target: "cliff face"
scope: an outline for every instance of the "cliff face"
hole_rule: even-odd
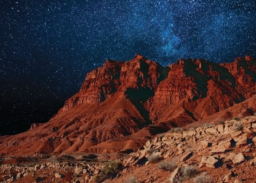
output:
[[[103,66],[94,70],[87,74],[86,78],[84,82],[81,87],[80,91],[66,102],[64,107],[62,110],[64,111],[80,104],[96,104],[102,102],[111,97],[116,93],[118,93],[130,95],[130,92],[136,92],[134,94],[140,95],[141,90],[146,90],[149,92],[143,94],[153,94],[159,83],[162,78],[161,74],[164,69],[161,65],[155,62],[152,62],[141,56],[137,55],[134,59],[129,62],[123,62],[107,60]],[[137,97],[141,100],[141,95]]]
[[[217,64],[204,60],[196,59],[180,60],[167,67],[163,67],[156,62],[153,62],[138,54],[135,58],[130,61],[126,62],[107,60],[103,66],[94,70],[87,74],[86,78],[78,93],[66,101],[64,107],[47,123],[40,125],[35,125],[28,131],[14,136],[6,137],[0,137],[0,153],[5,154],[40,154],[84,152],[102,153],[119,152],[126,152],[135,150],[139,147],[151,136],[168,130],[173,127],[186,125],[199,120],[202,120],[218,112],[228,108],[253,96],[256,92],[256,60],[250,57],[238,58],[233,63]],[[254,106],[246,106],[246,108],[252,107],[252,111]],[[15,151],[19,148],[19,152]]]

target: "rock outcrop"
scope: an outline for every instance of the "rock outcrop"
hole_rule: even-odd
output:
[[[246,116],[256,111],[254,99],[242,105],[238,105],[246,99],[250,100],[256,93],[256,60],[250,57],[240,58],[231,63],[217,64],[206,60],[196,59],[181,59],[169,66],[163,67],[156,62],[151,61],[138,54],[134,59],[126,62],[107,60],[104,65],[88,73],[78,93],[66,101],[63,107],[50,121],[44,124],[34,124],[29,131],[17,135],[0,137],[0,155],[32,155],[67,154],[76,152],[99,153],[130,152],[135,151],[150,138],[159,133],[165,132],[174,127],[189,125],[196,121],[203,123],[207,120],[212,120],[211,116],[219,115],[213,119],[224,120],[229,119],[238,115]],[[209,129],[206,133],[215,134],[219,132],[214,129]],[[242,140],[237,144],[244,145],[244,141]],[[233,111],[230,107],[237,107]],[[224,151],[220,146],[219,151]]]

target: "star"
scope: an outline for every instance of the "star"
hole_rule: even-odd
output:
[[[255,35],[256,25],[256,2],[249,0],[238,0],[234,1],[224,0],[205,1],[201,0],[190,0],[186,1],[178,0],[124,0],[120,1],[110,0],[89,1],[82,0],[66,1],[68,0],[44,1],[16,0],[18,1],[1,1],[0,6],[0,80],[1,86],[0,113],[5,115],[0,116],[0,121],[10,127],[14,124],[18,126],[15,132],[27,130],[32,122],[46,122],[63,105],[64,101],[77,92],[84,79],[86,73],[102,65],[107,58],[125,61],[130,59],[138,53],[165,66],[175,62],[180,58],[201,58],[216,62],[224,62],[233,61],[236,57],[248,55],[256,56],[256,39]],[[12,133],[12,130],[4,130],[1,134]],[[15,105],[15,112],[11,107]]]

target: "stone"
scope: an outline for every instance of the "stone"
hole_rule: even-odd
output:
[[[147,146],[145,147],[150,147],[151,143],[151,142],[152,141],[148,140],[145,145]]]
[[[34,170],[36,171],[40,169],[40,165],[38,163],[36,166],[35,164]]]
[[[234,175],[232,171],[231,171],[226,175],[224,176],[223,181],[224,183],[228,183],[232,180],[231,179],[233,176]]]
[[[178,154],[182,154],[184,151],[184,149],[183,144],[179,144],[177,147],[178,151]],[[183,147],[183,148],[182,149],[182,147]]]
[[[146,153],[147,155],[147,150],[143,149],[145,150],[141,150],[139,155],[138,158],[139,159],[140,159],[144,157],[145,157]]]
[[[96,175],[100,173],[100,170],[99,169],[95,169],[94,172],[95,176]]]
[[[207,128],[205,131],[207,134],[217,135],[220,133],[214,128]]]
[[[188,130],[190,131],[185,131],[183,132],[183,136],[184,138],[191,137],[196,135],[196,131],[192,130]]]
[[[26,171],[23,175],[23,177],[25,177],[29,175],[28,171],[27,173]]]
[[[245,158],[243,154],[241,153],[237,153],[239,154],[236,154],[232,161],[234,164],[238,164],[243,162],[244,160],[245,162]]]
[[[250,145],[246,145],[248,146],[243,147],[243,150],[242,148],[240,152],[247,153],[251,152],[251,148]]]
[[[182,168],[180,167],[176,168],[172,173],[170,179],[169,178],[170,183],[180,183],[182,178]]]
[[[16,178],[17,179],[21,178],[22,177],[24,176],[20,173],[17,173]]]
[[[183,137],[183,133],[181,132],[174,132],[173,135],[174,136],[172,137],[181,138]]]
[[[219,167],[220,163],[221,163],[219,159],[218,159],[213,156],[211,156],[207,158],[206,162],[205,162],[207,167],[214,168],[215,168]]]
[[[236,138],[240,138],[240,136],[244,133],[241,131],[231,131],[230,134],[232,138],[236,141]]]
[[[222,153],[226,151],[226,150],[225,146],[221,145],[217,145],[219,146],[214,146],[211,151],[213,153]]]
[[[226,150],[232,147],[232,143],[230,143],[234,140],[232,139],[230,140],[222,141],[217,145],[221,145],[224,146]]]
[[[59,173],[56,173],[54,174],[55,178],[59,178],[57,179],[61,178],[64,178],[64,175]]]
[[[256,147],[256,137],[254,137],[253,136],[252,141]]]
[[[83,171],[83,167],[80,166],[76,166],[74,169],[74,174],[78,175],[82,173]]]
[[[243,183],[243,182],[237,179],[232,183]]]
[[[200,144],[203,148],[205,148],[209,147],[209,142],[208,142],[204,140],[205,141],[201,141]]]
[[[83,169],[83,174],[87,174],[88,172],[88,170],[87,169]]]
[[[229,134],[230,132],[229,126],[227,124],[224,126],[224,130],[223,134]]]
[[[167,141],[168,139],[167,135],[166,137],[165,135],[162,139],[162,141]]]
[[[230,153],[224,157],[224,160],[225,162],[232,161],[236,155],[236,154],[232,152]]]
[[[242,137],[237,141],[236,145],[237,147],[241,147],[247,145],[247,137],[244,136]]]
[[[199,165],[199,168],[203,168],[201,167],[205,166],[207,159],[206,155],[205,157],[204,155],[201,159],[201,161]]]
[[[223,134],[224,132],[224,125],[223,124],[219,124],[218,126],[217,124],[217,129],[219,133]]]
[[[254,136],[254,132],[250,129],[249,128],[245,128],[244,127],[243,132],[246,133],[248,138],[253,137]]]

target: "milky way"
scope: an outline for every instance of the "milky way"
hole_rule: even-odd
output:
[[[175,61],[179,58],[202,58],[217,62],[224,62],[233,61],[235,57],[249,55],[256,56],[256,2],[247,0],[161,0],[148,1],[144,0],[97,0],[75,1],[59,0],[52,1],[44,0],[37,1],[25,0],[0,1],[0,82],[1,86],[0,105],[0,121],[1,129],[0,134],[16,133],[27,129],[32,122],[45,122],[61,107],[66,99],[76,93],[84,79],[87,72],[102,65],[107,58],[124,61],[131,59],[138,53],[165,66]]]

